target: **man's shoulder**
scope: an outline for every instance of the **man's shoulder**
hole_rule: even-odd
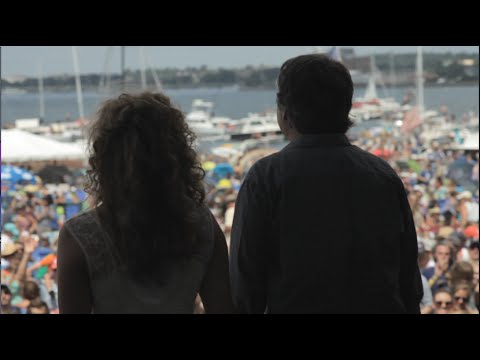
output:
[[[248,171],[249,175],[255,175],[262,176],[273,169],[274,169],[279,160],[280,155],[278,151],[275,153],[271,154],[260,159],[256,161]]]
[[[396,180],[400,180],[397,174],[390,164],[385,160],[375,155],[356,146],[351,146],[354,157],[361,159],[358,163],[359,166],[365,167],[366,170],[374,169],[386,175],[395,179]]]

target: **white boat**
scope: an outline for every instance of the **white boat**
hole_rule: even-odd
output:
[[[250,113],[247,117],[239,120],[234,131],[230,134],[232,139],[246,139],[254,137],[260,137],[269,135],[282,134],[278,124],[276,120],[276,116],[271,113],[260,114],[256,113]]]
[[[225,127],[214,125],[216,124],[225,122],[228,123],[229,118],[219,117],[213,117],[213,109],[214,105],[213,102],[209,102],[199,99],[195,99],[192,104],[192,108],[191,112],[186,115],[186,120],[190,128],[200,137],[224,135],[226,131]]]

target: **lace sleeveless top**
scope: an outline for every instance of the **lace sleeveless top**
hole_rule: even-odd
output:
[[[214,240],[212,217],[208,208],[202,207],[203,220],[198,234],[200,242],[199,250],[187,261],[179,262],[172,262],[168,264],[170,270],[167,279],[163,279],[162,285],[154,284],[146,286],[135,283],[128,274],[110,237],[103,229],[97,214],[95,210],[84,212],[68,220],[64,225],[79,245],[85,257],[88,268],[93,298],[93,313],[193,313],[194,302],[206,272],[207,267],[213,254]]]

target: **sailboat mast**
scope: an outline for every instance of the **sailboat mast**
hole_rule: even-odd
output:
[[[104,65],[104,70],[100,80],[99,89],[99,93],[103,93],[107,96],[110,92],[110,80],[109,67],[112,54],[113,50],[113,46],[108,46],[107,49]]]
[[[153,68],[152,63],[150,56],[148,56],[146,60],[147,60],[147,64],[151,71],[153,76],[157,91],[160,92],[161,92],[161,84],[157,73],[155,69]]]
[[[396,85],[395,65],[394,58],[394,52],[390,53],[390,75],[391,89],[394,89]]]
[[[122,90],[125,90],[125,46],[121,46],[121,86]]]
[[[81,86],[80,72],[79,68],[78,59],[77,48],[76,46],[72,46],[72,52],[74,68],[76,84],[77,99],[79,114],[79,116],[82,120],[84,117],[83,100]]]
[[[145,62],[144,47],[142,46],[140,46],[139,51],[140,63],[141,69],[140,73],[141,77],[141,90],[146,90],[146,72],[145,68],[146,68]]]
[[[417,78],[417,105],[419,110],[419,114],[423,114],[422,113],[424,109],[424,98],[423,77],[423,61],[422,46],[418,46],[417,49],[417,62],[416,66]]]
[[[39,67],[39,76],[38,80],[39,90],[40,113],[40,119],[43,120],[45,119],[45,111],[44,96],[43,77],[43,72],[42,65],[40,62]]]

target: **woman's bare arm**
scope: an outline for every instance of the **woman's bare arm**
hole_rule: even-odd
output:
[[[83,252],[75,239],[64,225],[59,233],[58,248],[58,295],[59,309],[61,314],[66,313],[91,313],[93,305],[88,268]]]
[[[228,252],[225,237],[217,222],[212,215],[212,220],[214,223],[214,235],[215,241],[213,254],[200,290],[200,295],[204,305],[206,314],[217,313],[234,313],[234,308],[231,295],[229,275]]]

